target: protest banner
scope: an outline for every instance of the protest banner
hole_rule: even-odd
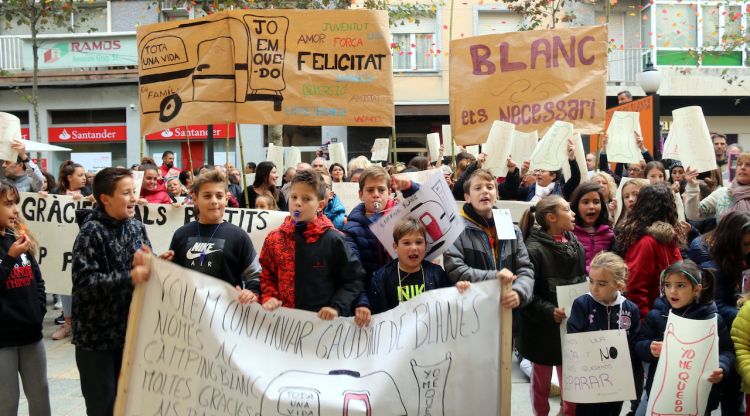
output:
[[[285,148],[281,146],[277,146],[272,143],[268,143],[268,145],[266,157],[265,161],[271,161],[277,169],[277,175],[276,186],[281,186],[281,182],[283,174],[282,172],[278,172],[278,170],[283,169],[284,164]]]
[[[48,293],[70,294],[72,285],[71,269],[73,258],[72,247],[80,229],[76,221],[76,209],[91,208],[93,203],[83,200],[73,200],[72,196],[50,195],[43,197],[36,193],[22,193],[18,211],[39,243],[38,252],[36,258],[39,263]],[[145,225],[147,234],[156,253],[162,253],[168,250],[174,232],[181,226],[193,220],[195,215],[194,206],[177,207],[163,204],[135,205],[136,217]],[[248,232],[258,254],[268,232],[280,226],[288,213],[284,212],[230,208],[226,208],[224,219]]]
[[[387,161],[388,159],[389,147],[390,139],[386,138],[376,138],[373,145],[372,150],[371,161]]]
[[[451,128],[450,124],[441,126],[442,142],[444,146],[444,156],[453,156],[453,147],[458,145],[452,142]],[[455,152],[458,153],[458,150]]]
[[[134,184],[136,199],[139,199],[145,172],[143,171],[132,171],[133,181],[134,179]]]
[[[663,159],[679,159],[685,167],[692,167],[700,173],[717,169],[713,148],[713,143],[702,110],[701,106],[690,106],[677,109],[672,112],[673,122],[664,146]]]
[[[565,335],[563,343],[563,388],[566,401],[574,403],[596,403],[632,400],[636,398],[633,372],[626,330],[613,330],[585,332]]]
[[[501,335],[498,317],[511,314],[499,310],[499,281],[476,283],[462,295],[454,287],[428,291],[387,312],[373,316],[371,326],[359,328],[350,317],[324,321],[311,312],[285,308],[266,313],[258,304],[242,305],[236,301],[236,290],[226,283],[154,258],[149,281],[136,288],[131,308],[115,412],[117,416],[145,414],[328,415],[366,414],[371,415],[421,415],[498,414],[501,406],[498,393],[511,380],[501,377],[499,354]],[[506,400],[502,405],[509,415],[510,402]],[[510,331],[501,332],[510,340]]]
[[[329,153],[329,159],[328,164],[329,166],[334,163],[338,163],[342,166],[347,166],[347,158],[346,153],[343,142],[336,142],[328,145]]]
[[[606,154],[609,162],[630,163],[637,163],[644,158],[635,141],[635,133],[641,134],[640,119],[638,112],[634,112],[616,111],[612,116],[611,121],[607,129],[607,145]]]
[[[556,286],[556,291],[558,307],[563,308],[567,317],[562,321],[560,325],[561,341],[564,348],[564,337],[567,332],[567,321],[569,316],[570,316],[573,304],[576,298],[589,292],[589,282],[582,282],[580,283],[560,286]]]
[[[568,139],[572,137],[573,133],[573,124],[562,121],[556,121],[547,131],[539,143],[531,157],[530,170],[538,169],[552,171],[556,171],[560,169],[568,162],[567,153]]]
[[[284,162],[283,171],[278,171],[282,169],[278,165],[277,168],[277,172],[281,178],[288,168],[295,168],[301,161],[301,153],[300,148],[293,146],[285,148],[284,158]]]
[[[483,143],[494,120],[500,120],[515,124],[517,130],[545,132],[556,120],[570,122],[582,133],[602,132],[606,107],[607,30],[605,26],[583,27],[506,33],[469,37],[450,41],[450,109],[454,140],[462,145]]]
[[[702,415],[705,411],[711,386],[707,379],[714,370],[719,368],[719,348],[716,317],[708,320],[694,320],[680,317],[670,311],[661,351],[649,396],[647,414],[682,415]]]
[[[643,138],[645,147],[653,151],[655,142],[654,137],[654,107],[653,96],[648,96],[608,109],[605,118],[605,126],[604,131],[607,131],[615,112],[619,111],[626,112],[639,112],[639,120],[640,132]],[[600,138],[598,134],[590,135],[589,149],[592,151],[598,149],[597,142]]]
[[[574,132],[572,136],[574,151],[575,161],[578,167],[581,178],[580,182],[582,183],[586,180],[588,171],[586,163],[586,155],[581,136],[579,132]],[[563,176],[566,181],[570,179],[572,174],[570,164],[567,158],[567,144],[566,146],[565,161],[562,166]]]
[[[393,95],[389,21],[386,10],[333,10],[255,9],[217,12],[202,18],[137,26],[141,131],[145,135],[172,127],[188,125],[200,120],[204,123],[228,123],[367,126],[392,126],[395,118]]]
[[[370,225],[370,229],[393,258],[397,257],[393,244],[393,228],[400,219],[408,216],[416,219],[425,227],[427,248],[425,255],[426,260],[432,260],[441,254],[451,245],[464,229],[464,222],[459,214],[457,206],[449,187],[441,174],[429,175],[426,182],[422,183],[419,190],[413,195],[402,200],[397,206]]]
[[[530,159],[539,142],[537,131],[527,132],[522,132],[514,129],[514,132],[510,154],[513,160],[520,166],[525,161]]]
[[[438,159],[441,144],[440,139],[440,133],[431,133],[426,136],[427,145],[430,159],[431,162],[436,162]]]
[[[21,140],[21,130],[20,119],[16,116],[12,114],[4,112],[0,112],[0,160],[6,160],[15,163],[18,157],[18,153],[10,147],[13,140]]]
[[[482,167],[489,170],[495,177],[503,177],[507,176],[507,160],[511,152],[515,126],[511,123],[496,120],[493,123],[486,141],[482,147],[482,152],[488,155]]]
[[[342,203],[346,210],[347,215],[361,202],[359,198],[359,183],[349,182],[334,182],[332,185],[332,189]]]

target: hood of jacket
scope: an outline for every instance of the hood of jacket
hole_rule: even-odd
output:
[[[668,316],[670,310],[675,314],[682,317],[690,319],[703,320],[709,319],[718,314],[718,309],[715,303],[707,304],[701,304],[696,301],[680,309],[673,309],[666,298],[661,296],[655,300],[653,309],[657,310],[663,316]]]
[[[306,243],[314,243],[329,229],[334,228],[332,223],[325,215],[319,214],[312,221],[305,223],[297,223],[291,216],[287,216],[279,229],[282,234],[292,235],[299,230],[305,238]]]
[[[674,228],[671,224],[662,221],[658,221],[653,223],[653,224],[646,228],[646,233],[651,236],[655,239],[660,243],[664,244],[668,244],[674,242],[677,236],[676,232]]]

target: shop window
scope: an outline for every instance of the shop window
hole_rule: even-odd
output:
[[[182,7],[163,8],[161,11],[161,21],[164,22],[183,20],[187,20],[194,17],[193,8],[188,9],[187,6],[180,6]]]
[[[437,21],[433,18],[420,18],[420,23],[396,22],[391,28],[391,42],[394,72],[433,72],[438,70],[438,58],[440,50],[436,28]]]
[[[521,30],[523,23],[523,16],[507,10],[477,10],[476,25],[474,32],[476,35],[495,34],[514,32]]]
[[[94,124],[117,123],[122,124],[126,123],[126,113],[124,109],[98,109],[94,110],[54,110],[49,112],[52,125]]]

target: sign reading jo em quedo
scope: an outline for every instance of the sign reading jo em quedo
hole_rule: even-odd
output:
[[[480,36],[451,41],[450,74],[450,96],[451,122],[457,142],[462,145],[485,143],[493,120],[499,120],[514,123],[518,130],[543,132],[557,120],[571,122],[581,133],[596,133],[602,130],[605,113],[607,50],[607,31],[605,26],[586,27],[511,33]]]

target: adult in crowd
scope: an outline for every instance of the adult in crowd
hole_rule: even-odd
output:
[[[618,105],[620,105],[634,101],[633,100],[632,94],[631,92],[627,90],[623,90],[617,94]]]
[[[229,183],[228,187],[229,193],[231,193],[237,201],[244,199],[242,184],[242,178],[239,169],[233,167],[228,169],[228,175],[227,175]]]
[[[695,221],[715,217],[718,222],[730,211],[739,211],[750,212],[750,151],[742,154],[738,157],[734,179],[728,187],[722,187],[715,190],[707,197],[701,200],[698,177],[698,172],[694,169],[687,167],[685,175],[687,179],[685,207],[686,218]]]
[[[596,171],[596,156],[592,153],[587,153],[585,157],[586,157],[587,172],[587,176],[589,179],[593,176]]]
[[[344,167],[339,163],[333,163],[329,168],[329,173],[333,182],[345,182],[346,172]]]
[[[281,195],[280,191],[276,184],[278,177],[277,169],[274,163],[270,161],[264,161],[258,164],[255,174],[256,174],[253,184],[247,187],[248,199],[249,208],[255,207],[255,201],[258,195],[269,193],[274,197],[278,206],[281,211],[287,211],[288,207],[287,202]],[[240,202],[244,206],[244,197]]]
[[[296,175],[298,169],[294,167],[288,167],[285,171],[282,177],[282,186],[280,190],[281,196],[284,200],[288,203],[290,191],[291,191],[291,182],[292,178]],[[305,163],[305,165],[310,165]],[[306,170],[305,168],[301,170]]]
[[[3,161],[3,171],[6,179],[20,192],[37,192],[42,190],[44,179],[44,175],[37,165],[31,160],[25,150],[25,145],[19,141],[15,140],[11,142],[11,148],[18,152],[18,157],[16,161]]]
[[[245,167],[245,172],[246,174],[255,173],[257,167],[256,163],[252,162],[248,162]]]
[[[160,167],[160,173],[162,178],[166,178],[170,176],[170,171],[179,171],[180,169],[174,165],[175,156],[173,151],[168,150],[162,153],[162,164]]]

